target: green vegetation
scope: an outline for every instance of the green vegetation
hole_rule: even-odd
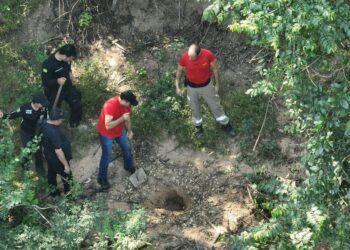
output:
[[[0,36],[17,29],[21,25],[24,18],[28,16],[31,12],[31,11],[35,9],[38,4],[42,2],[42,0],[3,0],[1,1],[0,10]]]
[[[251,151],[258,136],[265,112],[271,96],[281,98],[287,108],[292,121],[285,129],[290,133],[304,136],[307,140],[302,161],[305,178],[297,182],[278,179],[261,174],[247,176],[256,207],[255,212],[262,222],[229,239],[232,249],[313,249],[317,248],[350,249],[350,217],[349,213],[350,191],[350,123],[349,119],[350,87],[350,4],[343,0],[329,1],[316,0],[311,2],[286,0],[237,1],[215,0],[203,15],[207,19],[221,24],[230,22],[229,28],[235,32],[244,32],[248,34],[253,45],[258,46],[266,53],[259,60],[258,70],[263,78],[249,90],[223,94],[222,102],[240,136],[241,159],[253,165],[263,160],[282,161],[283,157],[276,141],[278,134],[276,130],[276,110],[270,105],[264,128],[256,152]],[[44,249],[107,248],[124,249],[132,246],[136,248],[146,245],[144,234],[147,220],[143,210],[106,212],[103,201],[92,203],[80,199],[80,186],[76,185],[70,197],[48,202],[37,194],[46,191],[44,181],[30,171],[23,171],[20,164],[26,156],[36,149],[35,143],[20,151],[8,122],[0,123],[0,232],[0,248],[35,248]],[[185,97],[176,97],[174,87],[174,71],[158,72],[157,79],[151,79],[145,67],[129,72],[128,79],[142,98],[142,104],[135,108],[134,123],[135,134],[142,138],[160,137],[166,133],[175,136],[180,143],[200,148],[209,147],[225,153],[226,135],[219,128],[207,106],[203,105],[205,137],[199,141],[194,138],[190,111]],[[32,91],[41,89],[40,70],[42,61],[46,58],[43,46],[37,41],[18,49],[3,39],[0,43],[0,70],[1,78],[0,93],[6,93],[0,100],[1,109],[9,110],[28,100]],[[76,82],[83,95],[84,120],[97,119],[102,104],[113,93],[106,88],[107,80],[96,61],[87,58],[77,62],[76,67],[79,76]],[[0,34],[4,35],[16,29],[39,1],[5,0],[0,7]],[[174,59],[169,55],[173,49],[183,49],[184,44],[182,40],[165,39],[156,53],[160,63]],[[84,132],[77,132],[71,139],[86,144],[96,138],[94,127]],[[78,19],[78,25],[83,29],[90,25],[93,17],[89,11],[82,11]],[[144,50],[144,44],[139,41],[138,47]]]
[[[138,246],[145,244],[142,234],[145,229],[146,218],[142,210],[134,210],[130,212],[116,211],[106,213],[107,207],[101,206],[105,201],[94,203],[81,199],[81,187],[78,183],[74,183],[72,191],[69,196],[59,200],[48,200],[44,194],[48,193],[46,181],[31,171],[24,171],[21,164],[26,156],[30,155],[38,148],[35,143],[21,150],[18,140],[18,125],[20,121],[11,121],[3,120],[0,124],[0,167],[1,171],[0,184],[0,249],[15,249],[19,248],[34,249],[78,249],[83,247],[99,249]],[[34,91],[42,91],[41,82],[41,63],[47,57],[43,45],[35,41],[19,48],[3,39],[0,43],[0,69],[1,79],[0,92],[5,93],[0,100],[0,109],[4,111],[11,111],[23,103],[30,101],[31,95]],[[76,62],[76,70],[79,77],[75,83],[82,92],[84,109],[84,120],[97,119],[101,107],[106,98],[114,94],[106,91],[106,79],[95,61],[88,59]],[[73,145],[77,142],[81,144],[87,144],[96,139],[95,127],[92,127],[84,131],[78,131],[72,135]],[[1,32],[8,32],[17,28],[22,19],[16,17],[15,5],[11,5],[11,15],[7,20],[13,22],[11,18],[16,18],[18,23],[4,26],[0,24]],[[5,4],[14,4],[21,1],[9,1]],[[31,4],[28,8],[35,7]]]
[[[244,32],[249,34],[253,45],[261,46],[263,50],[270,52],[268,56],[274,60],[267,65],[267,58],[263,57],[259,60],[263,64],[259,67],[263,80],[256,83],[248,93],[255,97],[262,94],[282,96],[293,122],[286,128],[289,132],[304,135],[307,139],[305,146],[306,152],[303,158],[303,166],[306,173],[305,181],[296,186],[287,183],[274,191],[274,195],[278,195],[278,200],[269,206],[270,211],[280,211],[270,219],[232,238],[232,249],[313,249],[323,246],[334,249],[350,249],[349,205],[350,200],[349,158],[350,152],[349,121],[350,85],[349,81],[350,71],[349,55],[350,21],[350,4],[346,1],[292,1],[288,0],[238,1],[212,1],[212,5],[205,11],[204,17],[220,24],[230,22],[229,28],[236,32]]]
[[[98,201],[94,204],[88,201],[78,199],[81,191],[79,183],[74,183],[72,193],[64,199],[47,201],[42,196],[43,192],[47,194],[46,181],[42,180],[32,171],[23,171],[21,163],[25,157],[35,151],[38,147],[34,144],[26,148],[19,154],[15,152],[15,146],[12,140],[13,135],[5,123],[0,123],[0,134],[0,167],[1,171],[0,192],[0,243],[0,249],[14,249],[18,248],[35,249],[77,249],[83,246],[98,249],[102,247],[112,247],[141,246],[146,244],[142,237],[145,227],[146,219],[142,209],[129,212],[114,210],[106,214],[106,208],[100,205],[105,201]],[[87,237],[91,232],[95,232],[96,236],[92,241]]]
[[[41,82],[40,78],[41,66],[42,61],[46,56],[40,44],[33,42],[27,46],[23,47],[19,50],[5,42],[0,42],[0,55],[2,59],[0,63],[0,73],[2,77],[1,81],[5,84],[1,84],[0,89],[2,93],[11,93],[11,95],[3,95],[0,102],[1,107],[7,106],[9,103],[15,105],[15,109],[19,105],[30,100],[30,96],[33,91],[41,89]]]

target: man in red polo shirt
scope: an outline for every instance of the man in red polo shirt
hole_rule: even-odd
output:
[[[131,128],[130,111],[131,113],[131,105],[134,106],[138,105],[137,97],[129,90],[121,93],[120,96],[115,96],[106,101],[100,113],[100,116],[97,125],[97,131],[99,135],[102,151],[102,155],[100,161],[98,178],[98,182],[101,186],[102,189],[108,189],[110,185],[107,178],[108,165],[111,158],[113,141],[117,142],[121,148],[124,162],[124,169],[131,173],[135,172],[133,164],[132,151],[128,139],[132,139],[133,135]]]
[[[232,137],[235,136],[234,130],[230,124],[229,119],[226,115],[220,102],[218,93],[219,91],[219,86],[218,67],[216,59],[213,53],[207,49],[201,48],[197,44],[192,44],[187,51],[182,54],[179,61],[176,73],[176,92],[180,97],[182,94],[182,90],[179,84],[183,69],[185,72],[185,85],[187,88],[187,97],[189,105],[192,111],[193,120],[196,130],[196,137],[203,137],[202,117],[200,109],[200,99],[202,96],[209,106],[217,122],[221,124],[223,129]],[[215,83],[215,87],[211,77],[214,73]]]

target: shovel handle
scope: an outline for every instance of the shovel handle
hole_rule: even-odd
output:
[[[57,93],[55,99],[54,103],[52,107],[53,108],[55,108],[57,105],[60,94],[62,90],[63,85],[60,85]]]

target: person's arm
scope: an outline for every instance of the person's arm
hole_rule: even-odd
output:
[[[0,118],[7,119],[15,119],[19,117],[22,117],[21,109],[19,107],[17,110],[10,113],[3,113],[0,109]]]
[[[219,81],[218,68],[218,64],[216,58],[215,60],[211,62],[211,69],[214,75],[215,81],[215,93],[218,94],[219,92],[219,85],[220,87]]]
[[[69,72],[69,77],[72,82],[73,82],[74,78],[73,73],[72,75],[72,71]]]
[[[107,130],[111,129],[115,127],[121,123],[127,120],[129,120],[130,115],[128,114],[130,113],[124,113],[122,116],[114,120],[113,121],[113,116],[109,115],[105,115],[105,126]]]
[[[125,125],[127,129],[127,135],[130,140],[133,138],[133,133],[131,125],[131,120],[129,117],[129,119],[125,121]]]
[[[62,149],[63,148],[58,148],[60,149],[55,149],[55,152],[59,160],[64,166],[64,172],[68,174],[71,171],[70,168],[68,161],[67,161],[64,153]]]
[[[178,65],[176,72],[176,81],[175,79],[176,91],[177,95],[181,96],[182,95],[182,91],[180,87],[180,81],[183,69],[185,68],[179,64]]]
[[[52,69],[50,69],[49,65],[47,65],[44,61],[42,68],[42,85],[47,88],[51,88],[58,85],[64,85],[66,81],[66,77],[62,77],[55,79],[53,73]]]

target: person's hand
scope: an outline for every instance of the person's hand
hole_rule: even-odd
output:
[[[124,113],[122,116],[124,121],[129,121],[130,119],[130,113]]]
[[[63,86],[65,83],[67,79],[65,77],[61,77],[57,79],[57,83],[61,86]]]
[[[127,136],[129,140],[133,139],[133,132],[131,131],[127,131]]]
[[[70,174],[71,172],[70,166],[68,165],[66,166],[64,166],[64,171],[66,174]]]
[[[182,89],[180,87],[176,87],[176,92],[178,96],[182,96]]]
[[[2,111],[0,109],[0,118],[3,118],[4,115]]]
[[[219,93],[219,84],[216,84],[214,88],[215,92],[215,96],[216,94],[218,97]]]

